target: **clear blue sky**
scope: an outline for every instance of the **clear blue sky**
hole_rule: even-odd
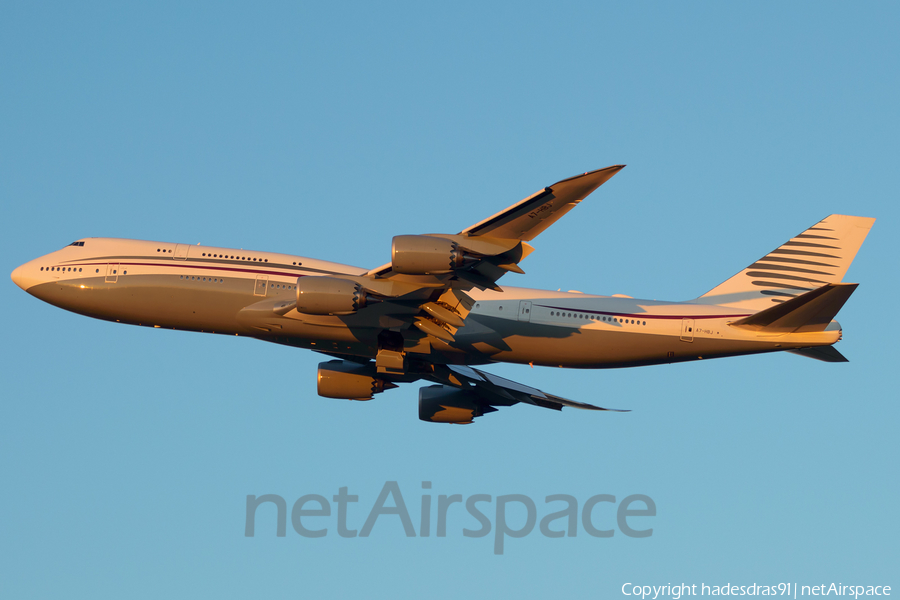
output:
[[[0,595],[10,598],[485,597],[619,597],[622,583],[830,583],[900,586],[897,366],[898,216],[900,9],[893,3],[722,3],[372,4],[4,3],[0,7],[0,195],[3,271],[86,236],[139,238],[288,252],[367,267],[385,263],[393,234],[457,231],[564,177],[621,162],[628,167],[535,242],[537,250],[505,284],[673,300],[695,298],[822,217],[834,212],[879,218],[846,279],[862,284],[840,315],[849,364],[829,365],[791,355],[772,355],[615,371],[570,371],[502,365],[487,369],[552,393],[633,411],[610,415],[517,406],[460,428],[418,422],[415,385],[390,391],[365,404],[316,397],[316,354],[248,340],[132,327],[90,320],[43,304],[6,281],[0,294],[6,321],[0,349],[3,395],[0,429]],[[544,536],[508,540],[502,557],[492,553],[492,540],[462,537],[477,522],[457,512],[445,538],[405,538],[396,517],[383,517],[369,538],[327,538],[275,537],[273,513],[259,512],[256,537],[244,537],[245,496],[277,493],[291,503],[304,494],[335,495],[343,485],[361,497],[349,520],[359,529],[385,480],[398,480],[417,529],[421,481],[433,481],[432,494],[529,494],[546,515],[545,495],[649,494],[658,506],[650,539]]]

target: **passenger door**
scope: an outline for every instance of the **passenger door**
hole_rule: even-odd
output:
[[[107,266],[105,281],[107,283],[116,283],[118,275],[119,265],[118,263],[109,263]]]
[[[254,295],[259,296],[266,296],[268,285],[268,281],[267,283],[268,276],[264,275],[258,275],[255,284]]]
[[[685,318],[682,320],[681,341],[692,342],[693,340],[693,332],[694,320]]]

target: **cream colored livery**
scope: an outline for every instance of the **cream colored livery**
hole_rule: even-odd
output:
[[[316,351],[335,358],[318,366],[318,392],[325,397],[364,400],[396,384],[424,379],[435,384],[419,390],[419,418],[431,422],[467,423],[489,411],[521,402],[549,408],[573,407],[606,411],[590,404],[569,400],[474,369],[471,365],[504,362],[575,368],[631,367],[783,350],[833,363],[847,360],[831,346],[841,339],[841,328],[834,318],[857,285],[841,282],[875,219],[831,214],[699,298],[678,303],[506,287],[496,283],[507,272],[522,273],[519,263],[534,249],[528,243],[624,167],[618,165],[563,180],[457,234],[404,235],[393,238],[391,263],[369,270],[297,256],[192,245],[89,237],[22,265],[11,274],[15,284],[50,304],[90,317],[143,326],[243,336]]]

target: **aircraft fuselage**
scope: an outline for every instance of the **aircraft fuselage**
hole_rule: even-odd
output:
[[[57,307],[95,318],[150,327],[244,336],[344,356],[374,358],[379,348],[379,332],[401,326],[404,307],[390,302],[372,305],[355,314],[339,316],[306,315],[293,310],[281,315],[272,309],[294,300],[297,278],[315,276],[361,276],[366,269],[291,255],[169,243],[105,238],[88,238],[22,265],[13,274],[13,280],[29,293]],[[502,292],[472,290],[468,293],[475,302],[452,343],[431,339],[425,345],[409,345],[409,353],[428,353],[430,362],[456,364],[517,363],[576,368],[608,368],[656,364],[829,345],[841,339],[840,327],[835,321],[823,332],[777,334],[756,332],[729,326],[754,311],[687,302],[679,303],[507,287]]]

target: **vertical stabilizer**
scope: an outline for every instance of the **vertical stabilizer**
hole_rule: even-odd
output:
[[[867,235],[874,222],[874,218],[840,215],[831,215],[769,253],[734,276],[694,301],[698,303],[720,305],[756,311],[760,311],[830,283],[840,283]]]

